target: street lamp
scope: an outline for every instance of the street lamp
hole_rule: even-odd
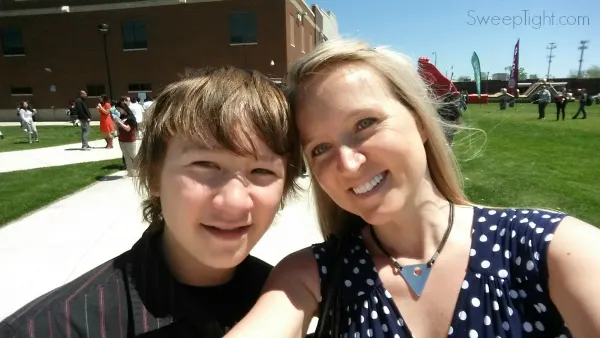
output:
[[[105,23],[98,25],[98,30],[101,35],[102,35],[103,39],[103,43],[105,58],[106,67],[108,82],[109,91],[110,99],[112,100],[114,99],[112,89],[112,85],[110,67],[107,46],[107,36],[109,32],[109,25]]]
[[[438,67],[437,66],[437,52],[433,52],[432,55],[434,55],[434,66]]]

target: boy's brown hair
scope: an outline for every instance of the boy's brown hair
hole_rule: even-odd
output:
[[[150,223],[150,228],[161,228],[164,224],[160,198],[151,194],[159,189],[161,172],[169,141],[176,135],[192,142],[209,145],[212,138],[219,146],[240,155],[256,155],[251,139],[259,138],[276,154],[282,156],[286,161],[286,171],[282,203],[297,191],[295,180],[299,177],[302,160],[301,148],[297,130],[292,120],[288,104],[284,94],[273,82],[259,72],[242,70],[231,66],[213,68],[206,68],[188,73],[180,80],[165,87],[156,98],[146,114],[144,134],[136,160],[138,173],[137,187],[145,198],[143,202],[143,215],[145,220]]]

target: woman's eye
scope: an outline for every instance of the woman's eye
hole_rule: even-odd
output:
[[[376,119],[374,118],[365,118],[367,119],[360,120],[357,124],[357,128],[358,130],[362,130],[367,128],[373,125],[376,121]]]
[[[191,164],[198,167],[209,168],[217,168],[218,170],[218,166],[215,163],[206,161],[196,161]]]
[[[311,153],[313,157],[319,156],[320,155],[326,151],[329,147],[328,145],[324,144],[320,144],[313,148],[313,149]]]
[[[253,170],[252,171],[253,174],[266,175],[274,175],[273,171],[266,169],[261,168],[257,168]]]

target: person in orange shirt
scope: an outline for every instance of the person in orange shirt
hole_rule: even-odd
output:
[[[110,100],[106,94],[103,94],[97,106],[97,108],[100,114],[100,130],[106,142],[105,148],[113,148],[113,138],[112,134],[114,131],[114,126],[113,122],[111,118],[111,111],[110,113],[111,105]]]

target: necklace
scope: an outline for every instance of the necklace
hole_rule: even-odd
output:
[[[405,280],[411,289],[417,296],[421,295],[433,266],[440,254],[450,234],[453,225],[454,217],[454,204],[449,201],[450,211],[449,210],[448,224],[447,228],[439,245],[432,257],[425,264],[417,264],[402,266],[398,263],[396,259],[386,251],[377,236],[372,225],[370,225],[370,232],[373,239],[378,248],[387,256],[388,256],[401,275]]]

